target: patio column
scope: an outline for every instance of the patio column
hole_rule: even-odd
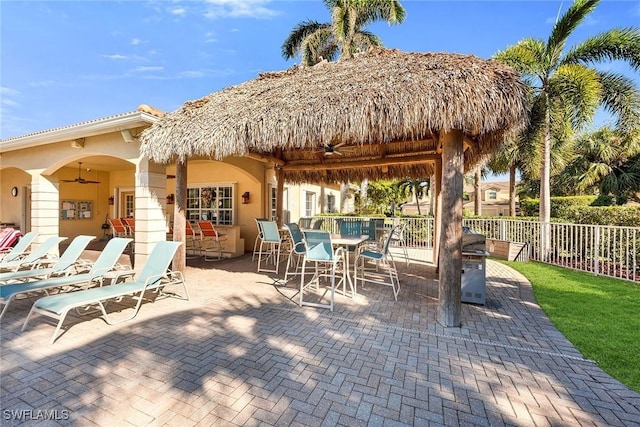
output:
[[[462,200],[464,173],[463,134],[462,130],[451,130],[440,133],[440,142],[442,146],[442,182],[443,186],[442,201],[442,213],[439,219],[442,234],[440,243],[439,284],[439,322],[446,327],[459,327],[461,323],[461,280],[462,258]]]
[[[282,168],[275,168],[277,183],[277,196],[276,201],[277,221],[278,227],[281,228],[283,223],[283,204],[284,182],[284,172]]]
[[[187,160],[182,161],[178,160],[176,163],[176,182],[174,208],[173,231],[173,240],[183,243],[175,254],[172,266],[173,270],[180,271],[184,271],[186,266],[186,217],[187,195]]]
[[[441,224],[440,220],[442,217],[442,202],[441,198],[442,182],[442,158],[435,160],[434,186],[433,190],[435,193],[433,198],[434,206],[433,210],[434,214],[434,231],[433,254],[433,262],[437,269],[438,268],[439,262],[439,256],[441,233]]]
[[[134,262],[135,266],[142,266],[153,248],[157,242],[166,240],[166,226],[164,214],[164,206],[166,202],[166,175],[165,166],[153,163],[147,158],[143,158],[138,161],[135,179],[135,255]]]
[[[60,213],[59,184],[42,175],[43,170],[32,170],[27,172],[31,175],[31,230],[39,233],[34,242],[37,244],[44,242],[47,238],[59,235],[59,215]],[[28,231],[23,229],[24,232]]]

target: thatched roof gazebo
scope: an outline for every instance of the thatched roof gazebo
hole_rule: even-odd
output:
[[[261,74],[258,78],[185,103],[181,108],[167,115],[141,134],[142,153],[159,163],[176,162],[176,221],[185,216],[180,211],[186,203],[186,174],[186,160],[202,156],[221,160],[229,156],[251,156],[272,162],[275,166],[279,189],[278,212],[282,209],[281,195],[284,182],[345,182],[366,179],[436,176],[436,194],[443,190],[437,201],[436,241],[440,256],[440,321],[446,326],[460,326],[460,289],[462,226],[462,192],[464,171],[499,149],[507,138],[513,137],[527,122],[526,90],[517,73],[500,63],[468,55],[437,53],[406,53],[395,50],[376,49],[347,60]],[[181,207],[179,186],[183,186],[185,192]],[[177,221],[173,230],[177,232],[183,227]]]

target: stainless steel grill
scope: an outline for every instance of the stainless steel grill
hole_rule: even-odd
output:
[[[488,254],[486,250],[486,239],[484,235],[474,231],[467,227],[463,227],[462,267],[461,284],[461,298],[462,302],[480,304],[484,305],[486,300],[486,258]]]

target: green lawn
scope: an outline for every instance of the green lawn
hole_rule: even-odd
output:
[[[572,270],[536,262],[503,262],[520,272],[532,283],[534,295],[538,303],[558,329],[572,342],[585,358],[595,360],[603,370],[635,391],[640,392],[640,285],[634,283]]]

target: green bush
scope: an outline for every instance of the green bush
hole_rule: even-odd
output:
[[[602,207],[575,207],[568,209],[567,214],[575,222],[581,224],[594,224],[605,225],[628,226],[636,227],[640,226],[640,206],[606,206]]]
[[[613,196],[602,196],[587,195],[585,196],[576,196],[554,197],[551,198],[550,216],[554,218],[564,218],[572,221],[576,211],[574,208],[596,206],[609,206],[613,205],[615,201]],[[520,210],[522,215],[527,216],[539,216],[539,199],[526,198],[520,201]]]

